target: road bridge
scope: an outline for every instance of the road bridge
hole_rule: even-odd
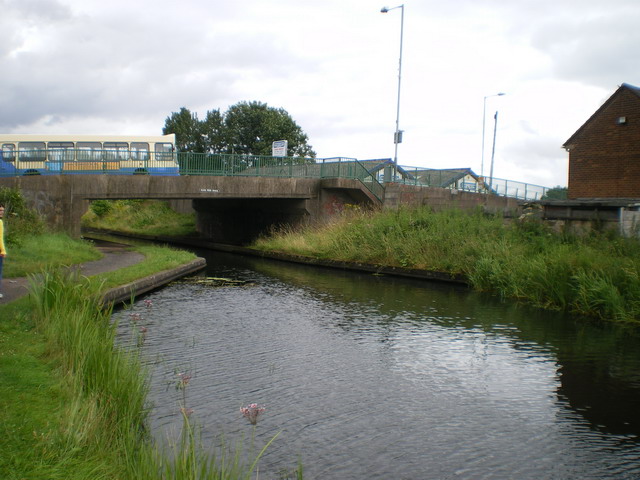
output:
[[[111,168],[104,162],[57,162],[54,170],[44,162],[37,175],[0,174],[0,186],[19,189],[27,201],[53,228],[66,231],[75,236],[80,236],[80,219],[94,199],[138,199],[189,200],[197,215],[197,229],[203,237],[219,243],[244,244],[275,225],[292,225],[322,221],[343,211],[347,203],[368,207],[396,208],[401,205],[428,206],[434,210],[450,208],[473,210],[479,207],[492,212],[510,213],[519,210],[518,200],[489,193],[474,193],[451,187],[446,188],[418,183],[415,174],[413,184],[406,179],[382,184],[378,181],[384,168],[384,178],[390,178],[389,162],[384,160],[361,161],[340,158],[315,161],[292,158],[255,157],[215,154],[178,153],[176,161],[181,175],[125,175],[121,169]],[[104,155],[111,152],[92,152],[96,155]],[[151,168],[144,168],[144,172],[153,173]]]
[[[296,178],[241,176],[167,176],[133,175],[77,174],[73,175],[40,175],[0,178],[0,187],[16,188],[21,191],[30,206],[36,209],[53,228],[64,230],[76,236],[80,236],[80,218],[88,210],[90,201],[100,199],[134,199],[191,200],[197,215],[197,229],[203,236],[215,242],[241,244],[249,241],[272,226],[286,224],[291,225],[322,220],[342,211],[348,203],[374,207],[382,203],[360,180],[345,178]]]

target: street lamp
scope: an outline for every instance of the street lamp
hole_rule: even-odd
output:
[[[394,155],[394,180],[396,179],[398,168],[398,144],[402,142],[402,132],[399,128],[400,99],[401,87],[402,56],[403,46],[403,36],[404,14],[404,4],[392,8],[384,7],[381,9],[381,13],[386,13],[392,10],[399,8],[401,9],[401,19],[400,42],[400,51],[399,58],[398,79],[397,103],[396,120],[396,129],[394,135],[395,152]]]
[[[503,96],[506,94],[500,91],[500,93],[489,95],[484,97],[483,106],[483,111],[482,134],[482,146],[481,169],[481,177],[485,178],[484,177],[484,163],[485,141],[485,131],[486,109],[486,104],[487,98],[498,96]]]

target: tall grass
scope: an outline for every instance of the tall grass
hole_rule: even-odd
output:
[[[326,225],[276,232],[255,242],[254,248],[332,259],[463,274],[475,289],[495,293],[505,298],[514,298],[546,308],[557,309],[614,321],[640,321],[640,242],[636,239],[622,238],[610,232],[577,236],[564,232],[556,233],[542,222],[528,218],[508,222],[499,216],[488,216],[480,212],[470,214],[454,210],[435,213],[426,208],[402,208],[377,212],[363,212],[353,208],[337,220]]]

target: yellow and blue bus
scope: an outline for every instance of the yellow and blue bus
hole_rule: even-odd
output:
[[[179,174],[174,134],[155,136],[97,135],[40,135],[0,134],[0,176],[59,174],[86,173],[131,174],[174,175]]]

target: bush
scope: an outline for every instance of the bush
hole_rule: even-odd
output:
[[[4,187],[0,187],[0,204],[5,205],[5,213],[4,217],[5,229],[5,239],[8,246],[20,246],[26,237],[44,233],[45,229],[45,224],[41,217],[33,210],[28,208],[25,203],[24,198],[19,190]]]
[[[112,202],[105,200],[96,200],[91,203],[90,208],[93,213],[98,217],[102,218],[108,214],[112,211]]]

